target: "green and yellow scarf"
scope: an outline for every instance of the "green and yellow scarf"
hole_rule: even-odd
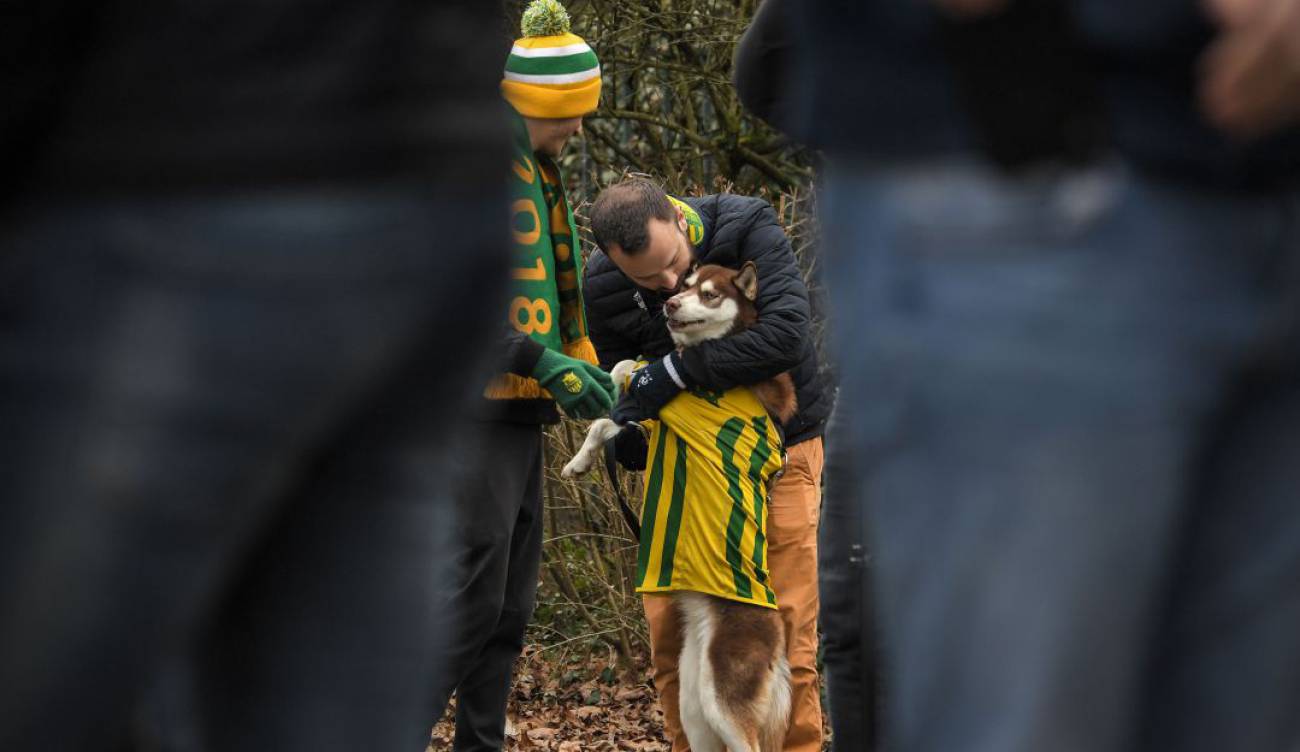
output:
[[[545,347],[591,363],[597,363],[596,353],[589,339],[581,295],[582,263],[578,232],[567,199],[558,167],[552,159],[533,153],[524,122],[516,117],[515,153],[513,161],[511,219],[515,250],[512,268],[512,296],[507,317],[514,327]],[[543,398],[551,396],[536,380],[511,374],[499,374],[485,390],[485,396],[492,399]]]
[[[690,243],[697,248],[703,243],[705,233],[703,224],[697,212],[690,206],[686,202],[669,195],[668,199],[671,203],[682,211],[687,223],[687,235]]]

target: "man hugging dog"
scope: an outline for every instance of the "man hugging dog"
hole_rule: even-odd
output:
[[[683,389],[723,390],[757,384],[789,372],[796,388],[798,411],[783,427],[787,455],[784,473],[771,490],[767,522],[768,565],[786,635],[793,690],[792,714],[785,750],[821,750],[821,714],[816,667],[818,610],[816,544],[823,456],[821,435],[833,401],[829,384],[820,371],[811,338],[808,294],[788,240],[772,207],[760,199],[724,194],[677,200],[648,180],[633,178],[605,190],[588,212],[598,250],[589,257],[584,295],[591,339],[605,370],[622,360],[644,358],[652,361],[644,370],[651,378],[635,379],[629,388],[620,420],[651,419]],[[677,351],[666,324],[665,302],[681,290],[693,265],[710,263],[738,270],[751,261],[758,273],[757,319],[742,332]],[[681,628],[667,595],[648,594],[642,598],[650,628],[655,680],[674,752],[688,749],[678,712],[678,660],[682,645]],[[627,429],[617,439],[619,459],[628,469],[644,470],[648,446],[639,430]]]

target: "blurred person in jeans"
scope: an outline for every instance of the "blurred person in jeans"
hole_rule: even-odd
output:
[[[6,167],[0,226],[0,615],[0,747],[8,752],[126,748],[131,716],[163,661],[182,654],[191,662],[170,676],[189,677],[204,748],[224,750],[398,750],[424,747],[437,637],[432,591],[445,538],[453,528],[443,456],[503,299],[508,242],[504,229],[509,126],[497,92],[496,50],[475,41],[499,29],[498,7],[470,2],[72,2],[7,3],[0,31],[5,50],[0,141]]]
[[[840,749],[868,752],[877,748],[878,694],[877,640],[866,572],[865,533],[860,505],[852,494],[837,491],[841,486],[857,482],[847,463],[828,461],[840,448],[833,436],[838,419],[832,414],[827,431],[825,486],[816,543],[817,561],[816,566],[819,609],[815,625],[819,632],[828,719],[834,744]],[[796,95],[797,56],[800,52],[792,26],[798,18],[793,0],[767,0],[761,4],[737,47],[734,65],[734,81],[740,100],[749,110],[770,123],[788,130],[794,110],[800,103]]]
[[[882,642],[884,744],[894,750],[1285,750],[1300,743],[1300,428],[1300,60],[1300,3],[1290,0],[1030,3],[1013,0],[936,0],[932,3],[804,2],[794,12],[797,56],[797,105],[782,126],[828,152],[822,203],[824,250],[845,408],[831,433],[829,493],[856,510]],[[862,741],[836,731],[837,749],[862,749]]]

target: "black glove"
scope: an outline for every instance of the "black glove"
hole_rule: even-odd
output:
[[[648,442],[644,432],[638,425],[633,424],[624,426],[622,430],[613,438],[615,457],[618,463],[628,471],[637,472],[646,470],[648,455]]]
[[[614,406],[610,413],[610,419],[620,426],[634,426],[644,419],[641,414],[640,406],[628,392],[624,392]]]
[[[638,370],[633,373],[625,394],[635,405],[635,415],[625,410],[623,419],[616,415],[612,416],[615,422],[622,424],[630,420],[638,422],[642,420],[658,418],[659,410],[689,386],[680,354],[675,351],[664,357]]]

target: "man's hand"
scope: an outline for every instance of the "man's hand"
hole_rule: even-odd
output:
[[[680,353],[675,351],[661,359],[641,368],[633,373],[624,398],[620,400],[614,420],[621,424],[657,418],[661,408],[669,402],[688,386]]]
[[[594,419],[605,415],[612,406],[615,392],[612,378],[599,367],[548,349],[542,355],[533,371],[533,375],[543,387],[547,389],[566,414],[574,418]]]
[[[619,399],[610,414],[610,419],[620,426],[631,426],[644,420],[639,406],[631,396],[625,392]]]
[[[1210,121],[1228,133],[1241,138],[1257,138],[1300,121],[1300,0],[1206,0],[1208,10],[1222,30],[1203,58],[1200,88],[1201,105]]]

